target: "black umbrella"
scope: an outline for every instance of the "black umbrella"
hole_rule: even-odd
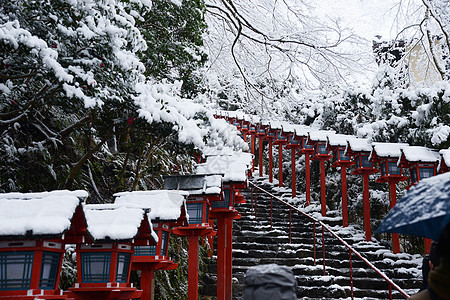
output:
[[[385,232],[406,234],[424,237],[437,241],[443,229],[450,221],[450,172],[449,172],[422,180],[405,194],[390,211],[377,229],[375,233]]]

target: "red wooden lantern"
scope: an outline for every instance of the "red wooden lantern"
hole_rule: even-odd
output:
[[[414,185],[422,179],[428,178],[437,174],[437,168],[441,157],[438,152],[432,150],[425,147],[415,146],[409,146],[411,147],[402,148],[401,151],[400,164],[399,162],[400,167],[409,169],[409,179],[410,185],[405,189],[408,189]],[[424,238],[424,245],[425,253],[429,253],[431,246],[431,240]]]
[[[309,127],[303,126],[295,126],[295,133],[296,139],[301,140],[299,151],[300,153],[305,155],[305,186],[306,206],[310,206],[310,191],[311,193],[310,184],[310,157],[314,152],[314,148],[312,143],[308,143],[309,132],[314,130]]]
[[[131,268],[131,259],[134,249],[134,245],[155,245],[156,241],[146,211],[139,208],[133,208],[111,204],[92,204],[84,206],[89,231],[92,235],[95,242],[90,244],[82,243],[77,243],[77,283],[67,291],[68,297],[73,299],[111,298],[124,299],[139,298],[142,294],[142,290],[138,290],[129,283]]]
[[[308,142],[314,146],[314,154],[312,158],[314,160],[320,160],[320,165],[321,173],[320,171],[321,193],[321,210],[322,216],[326,216],[326,200],[325,171],[325,162],[329,160],[332,156],[329,150],[327,145],[328,141],[328,136],[335,133],[332,131],[313,131],[309,133]]]
[[[450,171],[450,149],[443,149],[439,151],[439,153],[441,157],[439,164],[438,170],[440,174]]]
[[[55,191],[51,192],[22,194],[17,193],[0,194],[0,233],[0,271],[0,299],[68,299],[58,287],[65,248],[65,243],[72,243],[90,240],[90,236],[86,229],[87,225],[81,202],[89,195],[84,191]]]
[[[402,149],[401,148],[400,167],[405,168],[409,170],[409,186],[406,188],[408,189],[415,184],[421,180],[436,175],[440,157],[439,153],[428,148],[419,146],[410,146]]]
[[[240,152],[233,152],[228,155],[217,156],[208,158],[206,163],[197,167],[197,173],[222,173],[223,191],[222,200],[213,202],[211,212],[211,218],[217,219],[217,226],[218,230],[217,239],[217,300],[231,299],[232,295],[232,225],[233,219],[239,219],[240,215],[234,207],[236,190],[242,189],[247,187],[246,176],[251,163],[251,154]]]
[[[274,139],[273,144],[278,145],[278,155],[279,161],[278,165],[279,175],[278,182],[279,180],[279,187],[283,187],[283,154],[282,149],[283,151],[283,144],[284,146],[287,142],[286,135],[285,137],[282,133],[282,128],[283,122],[273,121],[271,121],[270,124],[269,135],[275,136],[274,137]]]
[[[350,155],[353,159],[355,163],[355,169],[350,173],[353,175],[362,175],[363,179],[363,205],[364,221],[365,237],[366,241],[371,241],[370,211],[370,204],[369,181],[369,175],[379,172],[374,166],[373,162],[369,160],[372,149],[370,141],[366,139],[348,139],[347,155]]]
[[[302,147],[303,139],[295,134],[295,125],[291,125],[285,124],[282,126],[283,130],[283,135],[286,136],[287,141],[286,148],[291,150],[291,182],[292,198],[296,198],[296,160],[295,162],[296,154],[297,150],[301,148]]]
[[[259,149],[259,159],[258,163],[259,171],[259,177],[262,177],[263,175],[263,141],[266,140],[266,133],[268,126],[269,125],[263,125],[262,121],[261,123],[257,124],[256,133],[257,136],[259,140],[258,151]]]
[[[371,161],[377,163],[380,171],[380,177],[375,181],[383,183],[389,183],[390,195],[390,208],[392,209],[396,202],[396,184],[401,181],[407,180],[407,177],[403,175],[403,170],[399,164],[399,160],[401,155],[401,149],[407,147],[407,144],[395,143],[373,143],[372,145],[373,149],[371,155]],[[394,253],[400,253],[399,242],[399,238],[398,234],[392,234],[392,245]]]
[[[333,153],[333,162],[332,167],[341,167],[341,189],[342,205],[343,227],[348,227],[348,212],[347,189],[347,168],[355,164],[350,155],[347,154],[347,141],[356,138],[353,136],[338,134],[328,136],[328,147]]]
[[[215,234],[212,227],[209,222],[209,214],[211,205],[211,201],[219,201],[221,193],[221,175],[182,175],[178,176],[169,176],[164,178],[164,188],[168,190],[180,190],[190,192],[186,202],[189,226],[178,226],[173,229],[173,233],[177,235],[189,237],[189,248],[188,300],[198,300],[198,249],[199,237],[207,237]],[[207,161],[210,159],[208,156]]]
[[[151,299],[153,288],[154,270],[169,270],[176,269],[178,264],[173,262],[168,255],[170,235],[174,226],[187,226],[186,213],[186,202],[187,192],[162,190],[154,190],[152,191],[139,191],[115,193],[115,204],[150,209],[149,216],[153,225],[153,229],[157,236],[158,241],[157,245],[136,245],[132,257],[132,270],[141,270],[141,277],[142,299]]]

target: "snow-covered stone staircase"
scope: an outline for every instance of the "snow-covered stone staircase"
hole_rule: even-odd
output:
[[[274,263],[291,267],[297,279],[298,284],[297,293],[298,299],[343,299],[351,297],[349,261],[349,250],[329,234],[325,232],[325,275],[323,262],[322,231],[320,226],[316,226],[316,261],[314,266],[313,223],[307,218],[293,211],[291,216],[292,220],[291,243],[289,243],[289,211],[286,206],[274,200],[272,204],[273,219],[271,228],[270,219],[270,197],[258,192],[256,216],[254,206],[251,202],[251,194],[250,189],[242,192],[248,202],[237,207],[242,216],[240,220],[235,221],[233,227],[233,299],[242,299],[245,286],[245,272],[251,266]],[[319,211],[319,205],[311,205],[308,210],[331,228],[342,238],[409,294],[415,293],[421,285],[421,259],[420,255],[394,254],[375,240],[364,242],[364,234],[358,226],[341,227],[342,220],[336,211],[327,212],[327,217],[323,218],[315,210]],[[355,299],[389,299],[389,286],[385,281],[356,256],[352,254],[353,278],[353,291]],[[208,272],[201,280],[203,285],[199,293],[207,299],[214,299],[216,288],[216,262],[214,256],[208,267]],[[271,185],[264,185],[255,181],[255,183],[276,195]],[[397,291],[393,288],[393,298],[404,299]],[[291,198],[289,194],[280,196],[286,199]]]

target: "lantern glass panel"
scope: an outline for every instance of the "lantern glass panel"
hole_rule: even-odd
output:
[[[189,200],[187,203],[187,209],[189,217],[189,223],[192,224],[201,224],[203,221],[202,216],[203,218],[203,203],[189,203]]]
[[[34,253],[33,251],[25,251],[21,252],[0,252],[0,290],[14,290],[29,289],[31,284],[32,266],[33,265]]]
[[[421,180],[427,178],[434,176],[434,168],[424,167],[419,167],[419,171],[420,177]]]
[[[358,169],[359,169],[361,164],[360,162],[361,158],[357,156],[356,158],[355,156],[355,168]]]
[[[319,143],[318,146],[318,153],[321,154],[328,154],[328,152],[326,148],[326,144]]]
[[[135,249],[135,251],[134,255],[139,256],[155,256],[156,254],[156,246],[135,246],[134,251]]]
[[[385,164],[384,162],[380,164],[380,168],[381,176],[383,176],[387,175],[386,170],[386,162]]]
[[[390,175],[401,175],[402,171],[402,170],[399,166],[398,168],[397,162],[388,162],[389,174]]]
[[[412,184],[417,182],[418,180],[417,172],[417,168],[413,167],[415,168],[411,168],[410,171],[410,176],[411,182]]]
[[[163,256],[167,256],[168,245],[169,239],[169,232],[167,231],[162,231],[161,246],[161,255]]]
[[[51,252],[45,251],[43,253],[41,270],[39,288],[42,289],[54,289],[55,287],[56,280],[58,268],[59,263],[61,254],[56,252]]]
[[[110,267],[111,259],[111,252],[81,252],[82,268],[82,281],[85,283],[94,283],[109,282]]]
[[[128,276],[128,272],[130,264],[130,260],[131,254],[129,253],[118,253],[117,265],[116,276],[116,282],[120,282],[124,283],[127,282]]]
[[[345,151],[346,150],[342,149],[337,150],[339,151],[339,157],[341,161],[348,161],[352,160],[350,158],[350,156],[345,155]]]
[[[369,161],[369,155],[361,155],[361,163],[363,168],[373,168],[373,163]]]
[[[215,208],[228,208],[230,205],[231,194],[229,189],[225,189],[224,192],[223,200],[221,201],[213,201],[212,203],[212,207]]]

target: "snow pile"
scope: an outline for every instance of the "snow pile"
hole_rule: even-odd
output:
[[[0,235],[13,236],[25,236],[29,231],[34,235],[61,235],[70,228],[72,218],[78,205],[80,205],[81,201],[88,196],[87,192],[82,190],[74,191],[60,190],[58,191],[35,193],[14,193],[0,194]]]
[[[134,208],[121,205],[107,204],[103,205],[95,204],[84,205],[84,209],[88,226],[88,230],[91,234],[94,240],[103,240],[108,239],[120,241],[121,240],[131,240],[136,237],[142,222],[145,218],[145,211],[140,208]],[[151,227],[150,220],[148,225]],[[156,235],[152,233],[152,237]]]
[[[419,146],[408,146],[410,147],[402,148],[401,151],[407,161],[412,162],[439,162],[440,157],[439,153],[428,148]]]
[[[198,164],[196,170],[196,174],[223,174],[223,182],[245,182],[247,178],[247,171],[251,168],[252,164],[252,154],[240,151],[232,152],[226,155],[208,156],[206,162],[202,164]]]
[[[153,190],[151,191],[144,191],[122,192],[114,194],[115,200],[114,204],[128,206],[133,206],[145,209],[148,208],[150,209],[149,215],[150,219],[169,220],[177,220],[181,215],[181,211],[184,206],[185,209],[187,192],[170,190]]]

